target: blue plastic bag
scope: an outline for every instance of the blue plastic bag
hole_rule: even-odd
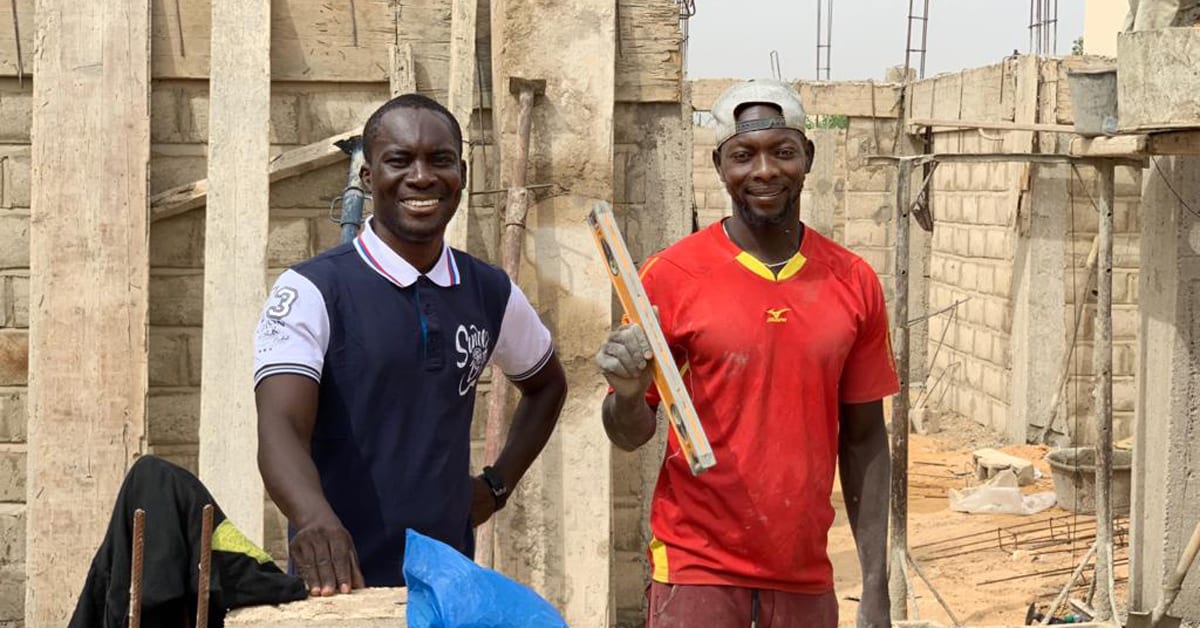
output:
[[[451,547],[410,529],[406,533],[406,545],[403,569],[408,589],[407,614],[408,628],[568,628],[556,609],[532,590],[496,572],[479,566]]]

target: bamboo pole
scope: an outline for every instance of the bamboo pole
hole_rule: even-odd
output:
[[[904,323],[908,320],[910,203],[910,188],[913,160],[901,158],[898,163],[896,202],[895,299],[894,321],[897,352],[896,365],[900,380],[900,391],[894,399],[891,428],[891,434],[890,557],[889,590],[892,621],[907,619],[907,521],[908,487],[909,385],[910,336],[908,326]]]
[[[526,187],[527,167],[535,89],[530,86],[520,90],[519,97],[518,127],[519,141],[514,159],[513,180],[508,190],[501,248],[502,267],[514,283],[518,280],[522,245],[529,202],[529,191]],[[511,387],[499,366],[493,366],[485,432],[484,460],[490,462],[495,460],[499,452],[504,430],[504,414],[508,405]],[[477,537],[477,557],[480,564],[489,568],[494,564],[495,539],[493,519],[480,526]]]
[[[1095,393],[1096,464],[1095,468],[1097,539],[1096,580],[1098,584],[1096,598],[1093,602],[1097,620],[1106,621],[1117,617],[1112,569],[1113,563],[1113,515],[1111,495],[1113,452],[1112,417],[1112,278],[1113,252],[1114,166],[1109,161],[1097,165],[1100,178],[1101,196],[1099,210],[1099,255],[1097,267],[1097,309],[1094,344],[1093,368],[1097,378]]]

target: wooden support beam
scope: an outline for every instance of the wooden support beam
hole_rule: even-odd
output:
[[[362,128],[357,128],[281,154],[268,161],[268,181],[273,183],[313,171],[346,159],[347,155],[334,143],[361,134]],[[179,215],[206,205],[209,194],[209,184],[207,178],[193,182],[174,187],[154,195],[150,200],[151,221],[154,222]]]
[[[255,543],[262,544],[264,515],[264,490],[257,467],[257,424],[253,390],[253,335],[265,297],[269,204],[269,149],[271,0],[213,0],[212,77],[210,81],[210,104],[208,178],[210,191],[206,211],[203,354],[201,397],[199,464],[200,477],[231,520]]]
[[[462,128],[464,142],[462,158],[471,164],[471,145],[469,141],[476,80],[476,26],[477,0],[453,0],[452,11],[448,100],[447,106]],[[466,251],[469,239],[469,193],[463,193],[456,213],[447,226],[446,239],[450,246]],[[464,182],[464,191],[471,190],[469,170],[468,177]]]
[[[395,97],[403,94],[416,92],[416,83],[412,43],[405,43],[391,46],[389,54],[389,77],[390,97]]]
[[[843,115],[854,117],[897,118],[899,111],[899,85],[892,83],[876,83],[867,81],[847,82],[820,82],[798,81],[794,83],[801,96],[807,115]],[[692,81],[691,88],[691,104],[695,111],[710,111],[713,103],[723,91],[739,80],[733,79],[705,79]]]
[[[26,67],[36,66],[38,75],[33,87],[30,249],[30,327],[26,582],[25,626],[66,626],[111,513],[112,504],[129,465],[141,451],[146,436],[148,269],[147,177],[150,151],[149,0],[38,0],[36,20],[25,20],[22,31],[36,34],[37,46],[26,47]]]
[[[1073,125],[1044,124],[1000,121],[952,120],[921,118],[910,118],[908,121],[911,127],[933,127],[951,130],[974,129],[1032,131],[1066,133],[1074,133]]]

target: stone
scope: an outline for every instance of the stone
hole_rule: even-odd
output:
[[[1002,470],[1009,469],[1016,475],[1020,485],[1024,486],[1032,484],[1036,481],[1033,464],[1029,461],[1019,457],[1008,454],[993,448],[984,448],[973,451],[972,456],[977,478],[982,481],[989,479]]]

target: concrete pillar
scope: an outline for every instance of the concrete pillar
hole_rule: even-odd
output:
[[[1012,374],[1010,390],[1010,409],[1005,432],[1013,442],[1026,442],[1029,430],[1040,429],[1048,419],[1055,386],[1058,382],[1068,333],[1063,315],[1066,300],[1063,235],[1067,230],[1068,213],[1063,209],[1069,205],[1068,192],[1072,170],[1067,165],[1033,166],[1031,201],[1021,208],[1028,214],[1019,221],[1017,244],[1014,257],[1012,297],[1013,319],[1010,341]]]
[[[611,529],[611,447],[602,427],[600,407],[607,388],[592,358],[610,329],[612,301],[610,282],[585,219],[595,202],[613,198],[613,129],[616,45],[615,0],[575,0],[566,4],[552,0],[499,1],[491,3],[495,121],[500,145],[502,186],[512,181],[512,158],[516,145],[516,100],[509,92],[510,77],[546,80],[546,95],[534,104],[528,180],[531,184],[555,183],[563,193],[536,199],[529,212],[522,285],[552,331],[559,356],[567,372],[570,390],[555,434],[497,522],[496,568],[532,587],[560,609],[570,626],[606,626],[613,607],[610,585]]]
[[[1200,157],[1156,157],[1156,165],[1145,171],[1141,212],[1141,273],[1139,279],[1139,352],[1134,473],[1131,552],[1131,608],[1148,610],[1158,601],[1164,579],[1173,568],[1196,522],[1200,520],[1200,482],[1196,478],[1200,463],[1200,365],[1200,215]],[[1190,621],[1200,620],[1200,578],[1193,569],[1172,609],[1174,614]]]

